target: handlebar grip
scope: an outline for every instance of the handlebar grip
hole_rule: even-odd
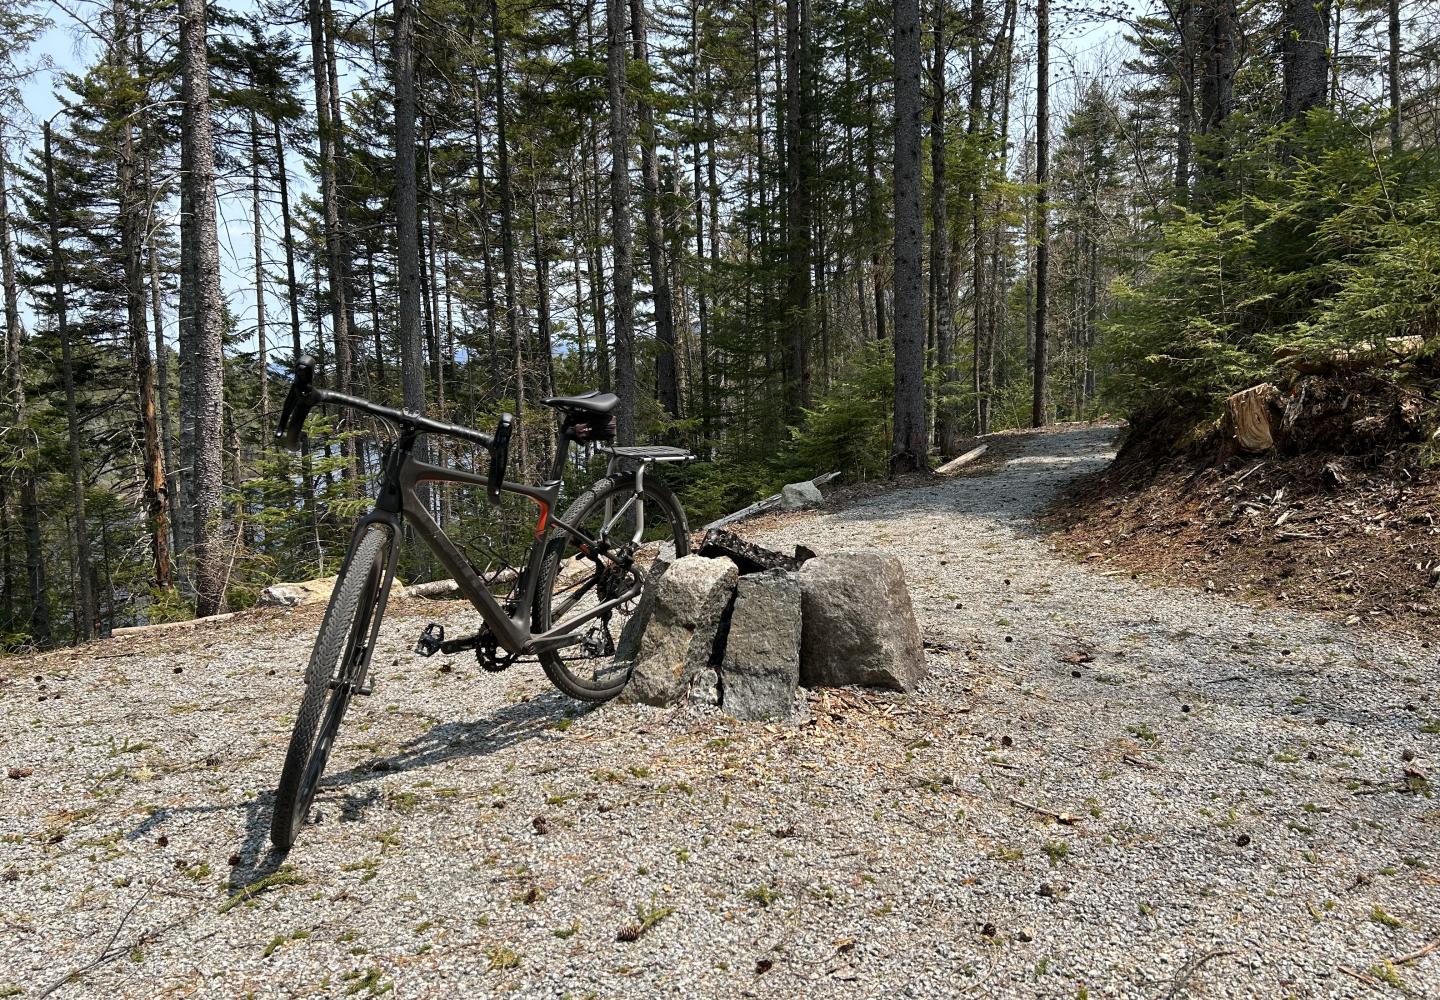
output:
[[[297,360],[293,379],[285,400],[275,434],[277,441],[281,441],[292,450],[298,447],[304,422],[313,403],[310,392],[314,380],[316,364],[314,358],[308,355],[301,355]]]
[[[501,495],[501,488],[508,463],[508,453],[514,418],[511,413],[505,412],[500,417],[490,450],[491,457],[488,481],[488,495],[492,503],[499,503]]]

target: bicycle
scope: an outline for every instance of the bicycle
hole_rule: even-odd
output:
[[[504,670],[524,656],[536,656],[554,686],[576,699],[599,702],[617,695],[628,679],[629,664],[616,661],[615,617],[633,607],[644,586],[642,548],[669,544],[675,558],[688,554],[688,527],[680,503],[660,478],[645,476],[650,464],[691,460],[686,450],[668,446],[614,447],[616,395],[595,391],[541,400],[563,417],[549,480],[535,486],[505,481],[514,416],[502,413],[493,435],[316,387],[314,359],[301,355],[274,436],[292,450],[298,447],[306,418],[314,405],[331,404],[370,414],[392,424],[398,432],[383,450],[379,491],[372,510],[355,527],[305,672],[305,688],[277,789],[271,824],[271,841],[283,851],[294,845],[334,746],[336,734],[353,697],[371,694],[370,667],[396,568],[402,524],[408,521],[483,620],[475,635],[446,640],[442,625],[428,624],[415,647],[417,655],[450,654],[472,649],[487,671]],[[486,579],[437,524],[416,489],[423,482],[484,487],[490,503],[498,505],[505,494],[519,495],[539,508],[528,555],[502,599],[489,592],[496,578]],[[414,453],[420,434],[447,436],[480,445],[489,455],[488,476],[420,461]],[[611,457],[605,475],[581,492],[561,517],[553,515],[572,444],[591,444]]]

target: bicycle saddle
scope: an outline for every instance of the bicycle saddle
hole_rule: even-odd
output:
[[[542,399],[543,404],[567,413],[587,413],[599,415],[609,414],[618,405],[619,399],[614,393],[602,393],[597,388],[571,396],[555,396]]]

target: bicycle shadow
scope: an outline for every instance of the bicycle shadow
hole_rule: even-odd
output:
[[[372,758],[343,770],[327,774],[322,780],[311,811],[318,810],[327,822],[360,822],[370,809],[383,803],[382,789],[365,784],[390,776],[434,767],[457,759],[486,756],[530,740],[560,740],[554,724],[562,718],[575,718],[600,706],[581,706],[557,691],[547,691],[527,701],[508,706],[481,720],[441,722],[389,755]],[[232,885],[245,885],[279,870],[288,852],[277,850],[267,843],[274,798],[274,791],[265,791],[246,804],[245,826],[237,851],[240,860],[232,868]]]
[[[439,723],[392,754],[373,758],[346,770],[330,773],[322,781],[316,800],[322,800],[328,792],[406,772],[428,768],[461,758],[486,756],[530,740],[558,741],[563,738],[553,725],[564,718],[581,716],[599,706],[576,707],[578,703],[557,691],[547,691],[527,701],[503,708],[486,718],[467,722],[456,721]]]

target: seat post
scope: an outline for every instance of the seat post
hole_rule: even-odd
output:
[[[568,426],[562,421],[557,443],[552,469],[551,481],[558,482],[563,479],[565,466],[568,460],[570,446],[573,440]]]

